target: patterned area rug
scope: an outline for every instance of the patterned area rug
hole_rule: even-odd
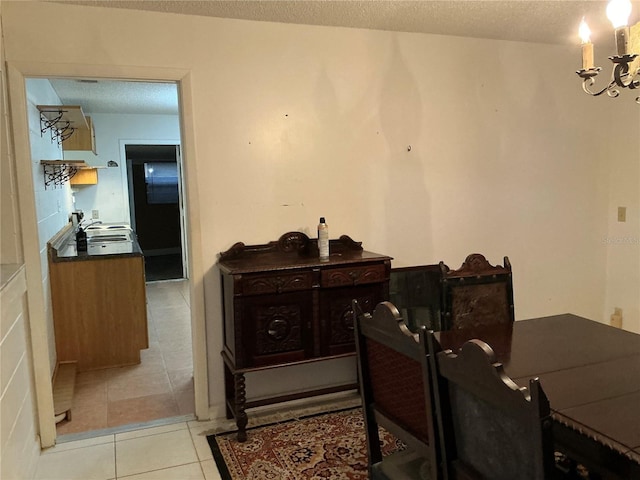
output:
[[[215,460],[223,480],[305,480],[309,479],[336,480],[364,480],[368,478],[367,463],[367,452],[363,417],[360,409],[358,408],[279,423],[247,430],[248,436],[247,441],[243,443],[236,442],[236,433],[229,433],[207,436]],[[381,437],[383,456],[404,449],[404,445],[389,433],[381,429]]]

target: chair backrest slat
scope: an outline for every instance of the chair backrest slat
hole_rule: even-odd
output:
[[[427,358],[425,329],[418,334],[412,333],[407,327],[395,306],[389,302],[380,302],[372,314],[363,314],[354,300],[353,306],[359,376],[370,466],[383,461],[381,453],[378,426],[384,427],[414,450],[417,454],[428,460],[430,479],[438,479],[437,438],[435,434],[433,400],[430,385],[430,369]]]
[[[537,378],[530,380],[529,388],[519,387],[504,372],[501,364],[495,363],[495,355],[490,346],[479,340],[472,340],[466,343],[459,352],[441,351],[432,331],[428,339],[437,410],[447,478],[468,478],[476,480],[544,480],[550,477],[553,471],[553,452],[549,403]]]
[[[512,270],[508,257],[504,256],[504,266],[492,266],[483,255],[475,253],[468,256],[458,270],[451,270],[442,262],[440,262],[442,288],[441,330],[460,329],[498,323],[509,323],[514,321],[515,317],[513,295]]]

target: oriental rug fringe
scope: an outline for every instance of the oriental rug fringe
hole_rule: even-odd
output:
[[[246,442],[242,443],[237,442],[235,432],[213,435],[207,437],[215,460],[223,480],[364,480],[368,479],[366,442],[364,423],[361,409],[358,408],[318,415],[255,428],[247,430],[248,437]],[[381,428],[380,434],[383,456],[405,448],[404,444]]]

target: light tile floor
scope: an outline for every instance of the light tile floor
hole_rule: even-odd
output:
[[[58,425],[58,445],[41,452],[34,480],[221,480],[206,438],[210,434],[235,430],[234,421],[224,419],[202,422],[173,416],[193,411],[191,344],[188,303],[188,288],[185,282],[156,282],[147,285],[150,349],[144,352],[142,365],[80,376],[77,382],[72,421]],[[347,393],[316,399],[305,399],[290,403],[263,407],[252,412],[249,418],[249,427],[291,419],[301,416],[359,404],[359,396]],[[156,399],[171,394],[175,403],[169,410],[153,406],[172,404],[168,399]],[[75,423],[80,426],[75,431],[69,426]]]
[[[153,282],[147,284],[147,307],[149,348],[141,351],[141,364],[132,366],[77,373],[71,421],[62,421],[57,426],[58,436],[92,431],[190,414],[194,413],[194,396],[192,378],[192,350],[188,282],[184,281]]]
[[[43,452],[39,459],[35,480],[117,480],[121,479],[140,480],[222,480],[206,438],[210,434],[235,430],[233,420],[218,419],[204,422],[190,421],[145,428],[59,444]],[[352,391],[316,399],[305,399],[290,403],[263,407],[252,412],[249,419],[249,427],[278,422],[327,411],[359,406],[360,396]]]
[[[147,480],[221,480],[206,439],[206,430],[200,422],[194,421],[147,428],[58,444],[54,447],[43,451],[39,459],[35,480],[112,480],[116,479]]]

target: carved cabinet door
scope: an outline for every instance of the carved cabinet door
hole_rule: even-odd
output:
[[[336,355],[355,351],[352,300],[356,299],[364,312],[372,312],[377,303],[384,300],[382,286],[378,284],[371,285],[329,289],[321,293],[320,300],[321,335],[323,339],[321,343],[323,350],[321,355]]]
[[[297,292],[272,295],[261,295],[245,298],[243,303],[243,337],[242,346],[245,351],[237,357],[246,360],[247,364],[242,366],[248,367],[290,362],[303,360],[311,355],[313,343],[311,329],[313,314],[313,307],[312,296],[310,292]]]

